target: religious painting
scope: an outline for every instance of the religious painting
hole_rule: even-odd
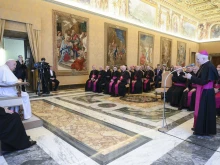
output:
[[[178,41],[177,42],[177,58],[176,65],[181,66],[185,66],[186,56],[186,43]]]
[[[88,39],[87,41],[88,35],[88,20],[89,19],[78,16],[71,14],[66,13],[57,11],[53,11],[53,35],[54,39],[53,43],[54,51],[54,68],[58,75],[81,75],[88,74]]]
[[[159,13],[159,28],[164,31],[169,31],[170,29],[170,11],[169,9],[162,6],[161,7]]]
[[[161,43],[160,41],[161,45],[161,49],[160,47],[161,53],[161,64],[166,64],[168,68],[169,67],[171,66],[171,62],[172,46],[172,40],[164,37],[161,37]]]
[[[117,65],[118,66],[122,65],[126,65],[127,53],[126,48],[127,50],[127,30],[126,28],[113,25],[105,23],[105,65],[113,66]]]
[[[198,35],[198,40],[208,39],[207,38],[207,33],[208,35],[207,30],[208,28],[206,23],[200,23],[198,26],[198,31],[197,29]]]
[[[180,17],[180,15],[174,12],[173,11],[171,22],[171,31],[174,33],[178,33],[179,31]]]
[[[139,33],[139,41],[138,58],[138,65],[148,65],[152,66],[153,65],[153,61],[154,45],[154,37],[153,35],[140,32]]]
[[[210,32],[210,39],[216,38],[220,38],[220,24],[216,24],[212,26]]]
[[[156,4],[152,4],[146,1],[140,0],[129,0],[129,9],[128,7],[129,13],[129,17],[136,20],[141,23],[148,26],[149,27],[153,27],[155,26],[156,16],[157,11]]]
[[[191,21],[186,18],[183,19],[182,30],[182,35],[189,38],[194,39],[196,38],[197,30],[195,25],[190,22]]]

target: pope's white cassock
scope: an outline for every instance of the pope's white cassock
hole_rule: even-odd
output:
[[[0,85],[6,85],[4,86],[16,84],[18,81],[17,77],[14,74],[9,68],[6,64],[1,66],[0,67]],[[29,119],[32,115],[30,103],[29,96],[27,92],[21,92],[22,101],[23,101],[24,119]],[[16,87],[0,87],[0,97],[12,97],[17,96],[17,91]],[[15,111],[18,112],[19,107],[15,107]]]

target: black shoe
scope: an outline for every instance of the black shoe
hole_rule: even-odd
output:
[[[32,146],[36,144],[36,141],[30,141],[30,146]]]

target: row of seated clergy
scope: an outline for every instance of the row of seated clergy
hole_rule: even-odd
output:
[[[196,99],[196,89],[197,85],[192,83],[185,89],[187,90],[185,90],[181,99],[179,110],[181,110],[183,108],[187,108],[189,112],[190,111],[194,111],[195,107]],[[220,116],[220,77],[219,78],[214,84],[214,88],[213,86],[215,93],[215,101],[216,105],[217,115]],[[220,71],[219,70],[219,75],[220,75]]]
[[[97,71],[93,65],[93,69],[90,73],[89,78],[86,83],[85,87],[85,91],[89,91],[98,92],[98,93],[102,92],[104,87],[104,93],[107,94],[112,94],[112,85],[114,88],[115,83],[119,80],[120,77],[122,72],[118,71],[117,67],[113,67],[113,71],[112,73],[107,65],[105,72],[102,67],[100,67],[100,71]],[[140,70],[140,66],[137,66],[135,71],[133,66],[131,66],[129,71],[130,77],[127,82],[127,83],[126,87],[131,90],[127,91],[130,93],[142,93],[142,91],[147,92],[152,89],[151,88],[151,83],[153,82],[154,74],[154,73],[148,65],[146,71],[144,71]]]
[[[89,78],[86,82],[85,89],[85,91],[91,91],[101,93],[103,89],[103,84],[105,84],[107,80],[108,82],[110,78],[110,76],[109,74],[111,73],[108,67],[107,71],[103,70],[103,68],[102,67],[98,68],[100,69],[99,71],[95,69],[95,66],[93,66],[93,68],[91,72],[90,73]]]

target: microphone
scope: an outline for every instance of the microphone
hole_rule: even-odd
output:
[[[196,65],[193,63],[191,64],[190,64],[182,68],[192,67]]]

